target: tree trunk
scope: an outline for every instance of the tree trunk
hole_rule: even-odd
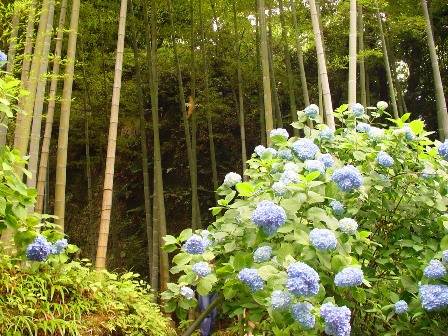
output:
[[[349,110],[356,102],[356,78],[357,74],[356,63],[356,53],[357,55],[356,44],[357,35],[356,31],[357,27],[356,15],[357,17],[356,4],[356,0],[350,0],[350,22],[349,45],[349,67],[348,94],[348,98]]]
[[[7,72],[13,72],[14,68],[14,64],[16,49],[19,27],[20,13],[22,9],[21,4],[19,3],[14,3],[14,10],[13,15],[11,21],[11,35],[9,39],[8,54],[8,61],[6,69]]]
[[[124,46],[125,30],[127,6],[127,0],[121,0],[120,16],[117,43],[116,60],[115,66],[114,83],[112,98],[112,102],[108,140],[106,164],[105,172],[103,196],[101,216],[95,267],[98,270],[106,268],[106,262],[108,242],[109,230],[111,215],[113,192],[113,187],[114,169],[116,148],[118,120],[121,86],[122,70]]]
[[[363,52],[364,50],[364,33],[363,14],[363,10],[362,5],[358,5],[358,32],[359,36],[358,43],[359,54],[360,84],[360,96],[361,104],[365,107],[369,105],[367,105],[366,82],[366,72]]]
[[[258,103],[259,111],[260,133],[260,144],[266,145],[266,137],[265,128],[266,130],[265,121],[265,114],[264,116],[265,110],[264,104],[263,83],[263,76],[261,62],[261,51],[260,34],[259,17],[257,9],[256,12],[256,53],[257,75]],[[255,8],[259,7],[258,6],[258,0],[255,0]]]

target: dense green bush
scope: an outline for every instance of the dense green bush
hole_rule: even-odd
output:
[[[168,310],[184,316],[184,310],[196,304],[186,287],[195,287],[201,295],[215,290],[225,296],[223,310],[230,316],[241,314],[245,308],[249,310],[248,318],[256,324],[255,334],[263,332],[276,335],[321,334],[324,330],[331,335],[357,335],[390,335],[407,332],[413,335],[441,335],[446,333],[448,296],[446,269],[447,251],[443,263],[438,262],[448,245],[447,186],[448,144],[430,140],[421,120],[408,121],[409,113],[397,120],[387,118],[386,103],[382,102],[367,115],[359,103],[350,110],[344,105],[335,112],[339,128],[334,132],[319,122],[316,110],[311,107],[299,112],[299,121],[292,125],[301,131],[305,138],[290,138],[286,131],[279,129],[272,132],[270,148],[257,147],[248,164],[248,182],[241,182],[241,177],[234,173],[229,174],[217,192],[222,198],[212,210],[218,219],[204,231],[184,230],[179,237],[166,236],[165,250],[176,253],[171,273],[181,273],[177,284],[170,284],[165,296]],[[433,296],[436,287],[422,287],[427,284],[442,284],[441,292]],[[393,123],[390,127],[377,123],[379,116]],[[313,130],[306,126],[308,117],[318,122]],[[436,264],[436,277],[427,268],[431,261]],[[215,260],[212,269],[198,262]]]

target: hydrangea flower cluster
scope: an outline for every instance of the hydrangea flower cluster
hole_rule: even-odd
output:
[[[254,262],[256,263],[260,263],[269,261],[271,257],[272,251],[272,247],[268,246],[262,246],[256,249],[253,254]]]
[[[446,263],[444,264],[448,264],[448,250],[444,250],[442,253],[442,260]]]
[[[448,139],[446,139],[444,143],[441,144],[438,148],[438,154],[446,160],[448,160]]]
[[[371,127],[369,124],[365,123],[361,123],[363,122],[359,123],[358,123],[356,127],[356,130],[361,133],[368,133],[370,131]]]
[[[34,239],[33,243],[32,243],[27,246],[26,253],[28,260],[33,261],[39,261],[37,262],[45,261],[52,252],[53,250],[52,243],[48,242],[45,236],[40,235]]]
[[[272,294],[270,300],[270,305],[272,309],[277,311],[286,310],[290,308],[292,301],[291,297],[286,293],[280,290],[274,290]]]
[[[312,104],[307,107],[306,107],[304,111],[307,117],[311,119],[315,119],[318,116],[319,112],[319,108],[317,105],[313,104]]]
[[[294,295],[298,297],[302,296],[306,297],[310,297],[316,295],[319,290],[319,281],[320,279],[318,273],[312,268],[306,264],[302,262],[296,262],[287,267],[287,273],[289,277],[286,282],[286,289]]]
[[[375,141],[379,141],[383,139],[384,135],[384,130],[380,128],[375,127],[371,127],[368,132],[368,134],[371,140]]]
[[[287,148],[283,148],[283,149],[278,150],[277,154],[278,158],[279,158],[290,161],[293,160],[293,155],[291,149]]]
[[[207,241],[203,238],[196,234],[187,239],[183,246],[185,250],[188,254],[203,254],[205,251],[207,247]]]
[[[211,274],[211,269],[208,263],[203,261],[197,263],[195,263],[192,268],[192,271],[198,275],[202,277],[204,277],[210,274]]]
[[[415,139],[415,135],[414,134],[409,126],[404,126],[402,129],[405,136],[406,141],[410,142],[414,140]]]
[[[349,235],[355,233],[358,227],[358,225],[357,223],[354,219],[345,217],[347,218],[340,219],[339,222],[339,227],[341,231]]]
[[[351,327],[350,323],[351,313],[349,309],[345,306],[339,307],[334,306],[334,304],[330,302],[327,302],[320,307],[320,313],[324,320],[325,326],[325,331],[328,335],[341,336],[350,336]]]
[[[359,103],[355,103],[352,107],[351,111],[353,116],[358,117],[362,116],[364,113],[365,109],[363,105]]]
[[[250,268],[244,268],[239,272],[238,277],[238,279],[248,285],[251,292],[254,292],[258,290],[262,290],[264,285],[264,281],[258,274],[256,269]]]
[[[427,311],[436,311],[441,310],[448,307],[448,286],[444,285],[438,285],[426,284],[428,285],[423,285],[419,287],[419,293],[421,300],[423,308]]]
[[[5,64],[7,63],[7,59],[8,59],[6,54],[4,52],[0,50],[0,67],[1,67]]]
[[[425,267],[423,273],[427,278],[432,279],[436,279],[441,278],[445,276],[447,272],[446,269],[442,263],[438,260],[434,259],[430,261],[429,265]]]
[[[307,138],[301,138],[292,144],[292,148],[295,153],[299,159],[303,161],[307,160],[311,160],[314,159],[319,149],[317,145],[313,143],[313,141]]]
[[[381,166],[385,167],[389,167],[393,165],[394,161],[392,157],[390,155],[383,151],[379,151],[381,152],[378,152],[376,159]]]
[[[266,234],[271,235],[275,233],[278,229],[280,227],[285,223],[286,219],[286,215],[285,210],[281,207],[272,202],[267,200],[263,200],[258,204],[256,208],[252,213],[251,218],[253,222],[257,225],[261,227]]]
[[[289,162],[284,165],[284,171],[292,171],[296,173],[300,172],[299,171],[299,169],[298,165],[292,162]]]
[[[265,149],[267,150],[265,151],[270,152],[271,155],[274,159],[277,155],[277,151],[273,148],[269,148],[271,147]]]
[[[325,153],[327,154],[323,154],[317,159],[320,161],[324,164],[326,168],[330,168],[333,167],[334,163],[334,160],[331,154]]]
[[[223,184],[229,187],[233,187],[234,186],[242,181],[241,175],[238,174],[234,172],[227,173],[224,179],[224,183]]]
[[[63,238],[65,239],[60,239],[55,242],[52,246],[52,249],[51,254],[56,255],[58,255],[67,247],[68,243],[67,239]]]
[[[328,127],[324,127],[318,134],[318,136],[322,139],[320,140],[324,140],[331,141],[334,137],[334,131]]]
[[[254,151],[257,156],[261,157],[262,155],[266,150],[266,149],[263,145],[259,145],[255,147]]]
[[[325,174],[325,172],[326,168],[324,163],[319,160],[306,160],[305,163],[305,169],[309,171],[310,173],[316,171],[320,172],[321,175]]]
[[[285,183],[284,183],[281,181],[273,183],[272,188],[273,191],[276,196],[283,196],[285,195],[287,191]]]
[[[376,106],[378,109],[383,111],[387,109],[388,107],[388,103],[384,101],[378,101]]]
[[[333,231],[326,229],[321,229],[315,228],[309,233],[309,237],[311,242],[314,247],[320,250],[328,250],[336,248],[337,242],[337,241],[336,237]]]
[[[359,268],[351,267],[347,267],[343,269],[343,270],[336,274],[335,279],[334,281],[336,286],[341,287],[352,287],[362,285],[363,281],[363,271]]]
[[[357,168],[351,165],[348,165],[341,168],[335,170],[332,175],[332,179],[336,184],[339,189],[345,192],[349,192],[360,187],[363,183],[363,177]]]
[[[344,205],[340,202],[335,200],[330,203],[331,208],[332,207],[334,215],[341,215],[343,214],[345,210],[344,209]],[[340,224],[341,226],[341,223]]]
[[[292,307],[291,314],[294,320],[300,324],[303,328],[309,329],[313,328],[315,324],[315,317],[311,312],[311,311],[314,307],[310,303],[306,302],[302,303],[297,303]]]
[[[398,300],[394,305],[394,310],[396,314],[402,314],[407,312],[408,310],[408,306],[407,302],[403,300]]]
[[[282,128],[278,128],[270,131],[270,136],[271,138],[277,135],[279,135],[285,138],[285,140],[288,140],[289,136],[288,131]]]
[[[180,288],[180,294],[185,297],[189,300],[193,298],[194,296],[194,292],[190,287],[184,286]]]
[[[284,185],[298,183],[300,180],[298,173],[292,170],[285,170],[282,174],[280,178],[280,180]]]

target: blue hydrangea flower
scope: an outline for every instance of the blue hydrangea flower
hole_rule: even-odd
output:
[[[292,170],[285,170],[280,177],[280,182],[281,182],[286,185],[289,184],[294,184],[299,182],[300,180],[299,174],[295,172]]]
[[[311,242],[314,247],[320,250],[326,250],[335,249],[337,244],[337,240],[335,235],[333,231],[326,229],[321,229],[315,228],[309,233],[309,237]]]
[[[382,174],[378,174],[378,177],[382,180],[388,182],[390,182],[390,180],[386,175]]]
[[[337,201],[332,201],[330,204],[333,210],[333,213],[336,215],[341,215],[343,214],[345,210],[344,211],[344,206],[341,202]]]
[[[203,238],[196,234],[194,234],[185,242],[183,246],[186,252],[190,254],[202,254],[206,251],[206,246]]]
[[[52,246],[52,249],[51,253],[55,255],[57,255],[59,254],[67,247],[68,243],[67,239],[63,238],[65,239],[60,239],[55,242]]]
[[[266,151],[271,153],[272,158],[275,158],[277,155],[277,151],[273,148],[266,148]]]
[[[278,150],[277,155],[277,157],[282,159],[290,161],[293,160],[293,155],[291,149],[287,148],[283,148],[283,149]]]
[[[405,137],[406,141],[411,142],[415,139],[415,135],[414,134],[410,128],[409,126],[405,126],[404,125],[403,130]]]
[[[384,135],[384,130],[376,127],[371,127],[369,131],[368,130],[368,134],[371,140],[375,141],[379,141],[383,139]]]
[[[321,175],[325,174],[325,172],[326,168],[324,163],[319,160],[306,160],[305,163],[305,169],[309,172],[319,171]]]
[[[326,168],[330,168],[333,167],[334,164],[334,160],[331,154],[325,153],[327,154],[323,154],[317,159],[320,161],[324,164]]]
[[[272,188],[273,191],[276,196],[283,196],[287,193],[286,184],[281,181],[280,181],[278,182],[273,183]]]
[[[278,128],[270,131],[270,136],[271,138],[277,135],[279,135],[285,138],[285,140],[288,140],[289,136],[288,131],[282,128]]]
[[[318,136],[322,139],[320,140],[324,140],[331,141],[334,137],[334,131],[328,127],[324,127],[318,134]]]
[[[365,123],[358,123],[356,127],[356,130],[361,133],[368,133],[370,131],[371,127],[369,124]]]
[[[341,168],[335,170],[332,175],[332,179],[337,185],[340,190],[345,192],[349,192],[360,187],[363,183],[363,177],[357,168],[351,165],[348,165]]]
[[[376,159],[381,166],[385,167],[389,167],[393,165],[394,164],[394,160],[393,159],[390,155],[383,151],[379,151],[381,152],[378,152]]]
[[[387,109],[388,107],[388,103],[384,101],[378,101],[376,106],[378,109],[383,111]]]
[[[282,164],[278,162],[274,162],[271,167],[271,172],[269,173],[274,174],[282,171]]]
[[[261,227],[266,234],[271,235],[275,233],[278,229],[280,227],[285,223],[286,219],[286,215],[285,210],[281,207],[270,201],[264,200],[259,203],[256,208],[252,213],[251,218],[254,223],[255,224]]]
[[[324,320],[325,327],[325,331],[328,335],[341,336],[350,336],[351,327],[350,323],[351,313],[349,309],[345,306],[339,307],[334,306],[334,304],[330,302],[327,302],[320,307],[320,314]]]
[[[256,263],[260,263],[269,261],[271,257],[272,251],[272,247],[268,246],[262,246],[256,249],[253,254],[254,262]]]
[[[238,274],[238,279],[248,285],[251,292],[254,292],[258,290],[262,290],[264,285],[264,281],[258,274],[256,269],[250,268],[243,268]]]
[[[255,147],[254,152],[255,152],[257,156],[261,157],[264,152],[267,149],[264,146],[260,145],[259,145]]]
[[[227,173],[224,179],[224,183],[223,184],[229,187],[233,187],[234,186],[242,181],[241,175],[238,174],[234,172]]]
[[[408,306],[407,302],[403,300],[398,300],[394,305],[394,310],[396,314],[402,314],[407,312],[408,310]]]
[[[7,63],[7,59],[8,59],[6,54],[4,52],[0,50],[0,67],[1,67]]]
[[[356,103],[352,106],[351,111],[353,116],[358,117],[362,116],[364,113],[365,109],[363,105],[359,103]]]
[[[442,260],[446,263],[444,264],[448,264],[448,250],[444,250],[442,253]]]
[[[444,158],[444,159],[448,160],[448,139],[446,139],[444,143],[441,144],[438,148],[438,154]]]
[[[426,168],[424,168],[421,173],[421,177],[425,179],[432,179],[437,177],[437,174],[433,172]]]
[[[344,218],[340,220],[339,221],[339,227],[341,231],[349,235],[355,233],[358,227],[358,225],[356,221],[354,219],[350,218]]]
[[[194,296],[194,292],[190,287],[184,286],[180,288],[180,294],[185,297],[189,300],[193,298]]]
[[[341,287],[349,287],[358,286],[362,285],[363,281],[363,271],[359,268],[351,267],[347,267],[343,269],[343,270],[336,274],[335,279],[334,281],[336,286]]]
[[[441,310],[448,307],[448,286],[444,285],[436,285],[428,284],[419,287],[419,293],[421,300],[423,308],[427,311],[436,311]]]
[[[299,169],[298,165],[293,162],[287,162],[284,166],[284,171],[292,171],[296,173],[300,172],[299,171]]]
[[[306,107],[304,111],[307,117],[311,119],[315,119],[318,116],[319,112],[319,108],[316,104],[312,104],[307,107]]]
[[[270,301],[270,305],[273,310],[277,311],[286,310],[290,308],[292,301],[291,297],[286,293],[280,290],[275,290],[271,295]]]
[[[314,144],[312,140],[305,138],[301,138],[292,144],[292,148],[295,153],[300,160],[304,161],[308,159],[309,160],[310,160],[314,159],[316,155],[319,150],[318,146]]]
[[[442,263],[438,260],[434,259],[430,261],[429,265],[425,267],[423,273],[427,278],[432,279],[436,279],[441,278],[445,276],[447,272],[446,269]]]
[[[286,289],[294,295],[298,297],[302,296],[306,297],[310,297],[316,295],[319,290],[319,281],[320,279],[318,273],[312,268],[306,264],[302,262],[296,262],[287,267],[287,273],[289,277],[286,282]]]
[[[315,316],[310,311],[314,308],[313,305],[307,302],[303,302],[305,303],[297,303],[292,307],[291,314],[294,320],[300,324],[303,328],[309,329],[313,328],[315,324]]]
[[[203,261],[197,263],[195,263],[192,268],[192,271],[198,275],[202,277],[204,277],[210,274],[211,274],[211,269],[208,263]]]
[[[45,236],[40,235],[34,239],[33,243],[32,243],[27,246],[26,253],[28,260],[33,261],[45,261],[51,253],[52,251],[52,243],[48,242]]]

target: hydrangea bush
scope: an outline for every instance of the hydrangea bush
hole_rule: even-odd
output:
[[[387,117],[387,103],[380,102],[377,109],[356,105],[351,111],[346,104],[335,111],[338,129],[330,134],[320,122],[314,105],[298,113],[298,121],[291,125],[301,131],[301,138],[289,137],[285,130],[274,130],[271,134],[269,147],[257,146],[245,172],[249,181],[234,184],[224,183],[217,191],[221,198],[211,210],[216,219],[208,228],[210,243],[207,247],[190,248],[192,238],[198,242],[203,238],[201,231],[184,230],[179,237],[166,236],[164,250],[175,253],[171,273],[179,274],[178,283],[171,283],[164,295],[167,311],[175,311],[182,319],[196,302],[184,294],[186,285],[203,295],[216,291],[224,296],[223,311],[231,317],[247,311],[246,318],[254,322],[258,331],[278,335],[319,335],[324,332],[329,335],[389,335],[408,330],[412,335],[441,334],[447,326],[448,291],[446,271],[448,256],[447,174],[448,142],[432,141],[421,120],[409,121],[409,113],[396,120]],[[214,261],[211,273],[204,277],[193,271],[194,264]],[[310,117],[316,122],[314,130],[305,125]],[[380,119],[388,122],[389,126],[379,123]]]

